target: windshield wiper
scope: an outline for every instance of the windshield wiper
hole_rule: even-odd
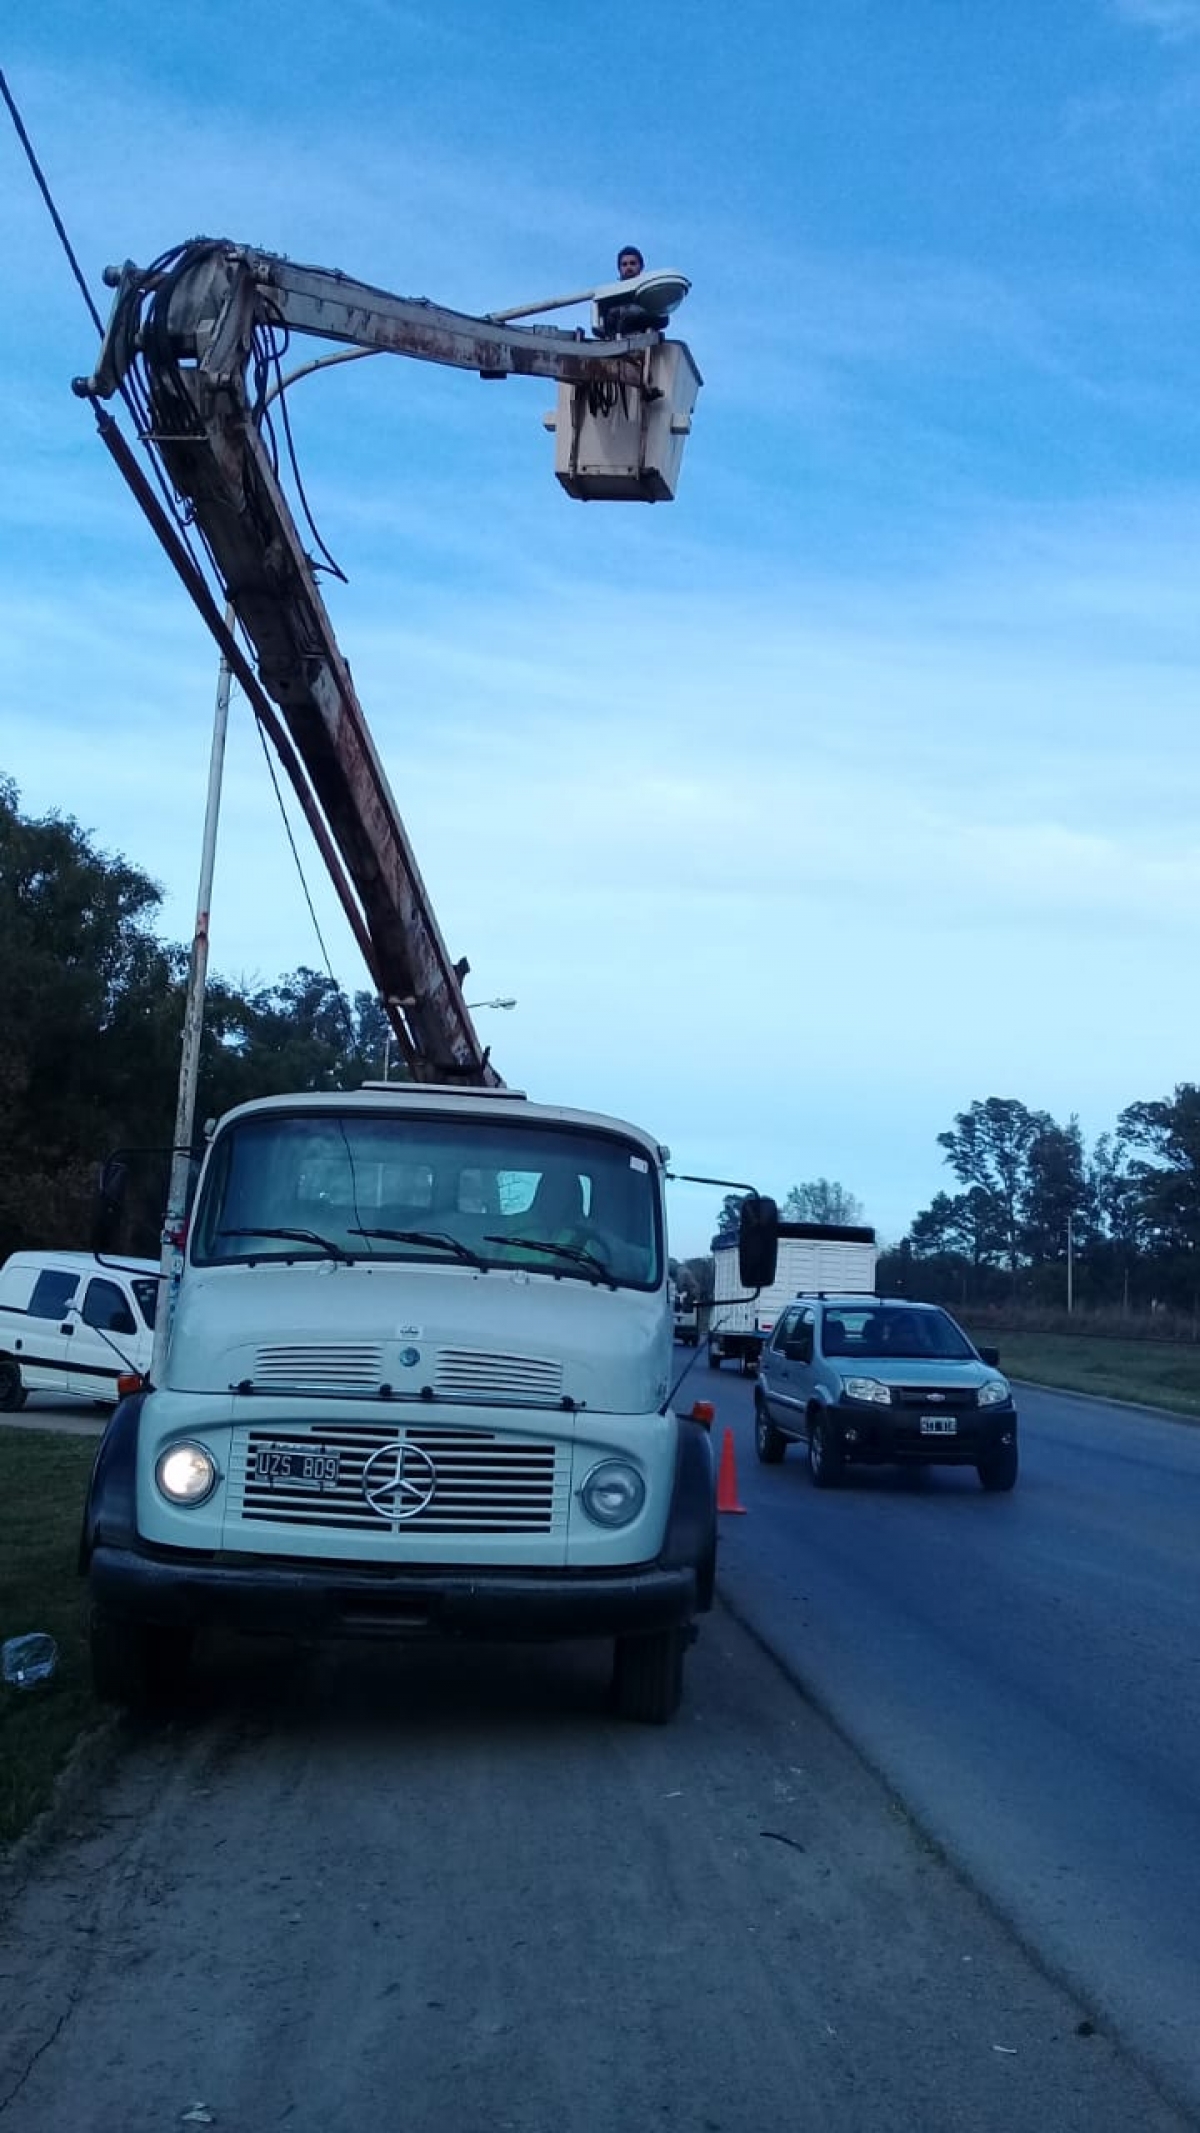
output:
[[[483,1257],[460,1240],[448,1233],[354,1226],[347,1233],[419,1245],[432,1245],[451,1252],[464,1261],[486,1270],[488,1263]]]
[[[619,1285],[601,1259],[587,1247],[521,1237],[487,1234],[483,1241],[507,1244],[517,1249],[556,1255],[592,1272],[615,1291]]]
[[[310,1229],[298,1227],[238,1227],[234,1228],[223,1228],[216,1233],[222,1237],[251,1237],[274,1238],[315,1244],[328,1256],[341,1261],[349,1261],[352,1256],[343,1246]]]

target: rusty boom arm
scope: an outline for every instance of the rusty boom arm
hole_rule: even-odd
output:
[[[257,677],[225,623],[171,516],[158,502],[110,417],[100,416],[102,431],[248,694],[300,799],[414,1080],[498,1083],[462,996],[464,964],[452,962],[280,480],[262,423],[278,369],[273,328],[309,334],[367,352],[386,351],[475,371],[482,376],[531,375],[576,385],[619,386],[654,401],[650,357],[662,338],[656,331],[609,343],[547,326],[524,329],[388,294],[336,272],[308,267],[221,240],[196,239],[143,271],[129,264],[107,277],[117,292],[96,372],[75,387],[94,402],[122,390],[205,542],[232,611],[254,650]]]

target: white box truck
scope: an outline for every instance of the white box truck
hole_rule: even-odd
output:
[[[868,1227],[780,1221],[776,1276],[770,1286],[751,1296],[743,1289],[739,1276],[737,1236],[713,1238],[714,1298],[708,1326],[708,1364],[717,1369],[727,1358],[739,1361],[745,1374],[755,1374],[761,1352],[783,1307],[799,1292],[874,1293],[877,1255],[875,1231]]]

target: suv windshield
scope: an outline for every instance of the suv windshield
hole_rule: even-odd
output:
[[[191,1257],[196,1264],[340,1259],[432,1263],[480,1268],[523,1267],[544,1277],[649,1289],[661,1281],[662,1231],[657,1177],[650,1160],[636,1145],[614,1134],[483,1117],[353,1113],[269,1113],[240,1121],[217,1140],[192,1232]]]
[[[954,1321],[938,1308],[915,1310],[902,1306],[845,1306],[826,1310],[822,1332],[822,1348],[825,1356],[852,1357],[860,1360],[892,1358],[951,1360],[974,1360],[974,1351]]]

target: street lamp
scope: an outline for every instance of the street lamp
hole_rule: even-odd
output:
[[[509,1010],[515,1008],[518,1003],[514,997],[498,997],[487,1001],[472,1003],[464,1003],[470,1013],[484,1009]]]

